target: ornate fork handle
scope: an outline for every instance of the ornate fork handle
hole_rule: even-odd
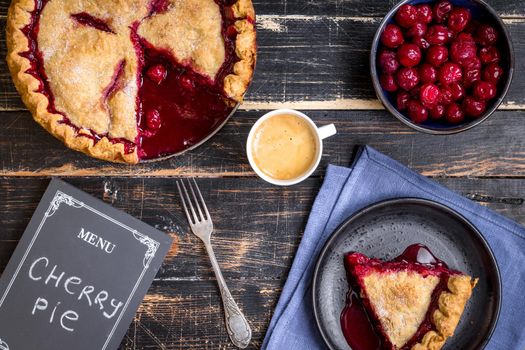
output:
[[[218,282],[223,302],[225,313],[226,325],[229,336],[234,345],[242,349],[247,347],[251,341],[252,333],[251,329],[245,317],[232,296],[224,279],[210,242],[205,240],[204,241],[215,275]]]

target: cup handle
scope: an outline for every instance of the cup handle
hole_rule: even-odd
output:
[[[336,128],[334,124],[329,124],[331,125],[326,125],[318,128],[318,131],[321,139],[323,140],[336,134],[337,132]]]

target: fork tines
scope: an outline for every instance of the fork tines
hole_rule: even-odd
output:
[[[190,197],[189,193],[183,180],[177,181],[176,182],[180,196],[182,200],[183,206],[190,224],[195,224],[206,221],[212,221],[206,205],[203,198],[200,190],[194,178],[187,180],[188,186],[193,197]],[[200,202],[198,200],[195,192],[197,192]],[[191,211],[192,215],[191,216],[189,211],[188,206]],[[195,208],[196,207],[199,215],[197,215]],[[204,211],[206,216],[204,216],[203,211]]]

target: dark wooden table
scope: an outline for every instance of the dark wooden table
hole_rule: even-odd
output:
[[[213,242],[225,276],[235,297],[252,323],[254,334],[252,348],[260,348],[263,338],[302,235],[311,205],[319,188],[327,164],[349,165],[358,144],[368,144],[458,192],[525,225],[525,170],[525,7],[520,0],[495,0],[489,1],[503,17],[513,37],[517,61],[515,78],[506,100],[501,107],[488,121],[468,132],[451,136],[427,136],[407,128],[382,109],[375,97],[369,75],[368,58],[372,38],[380,20],[395,1],[345,0],[255,0],[258,26],[259,59],[255,78],[242,108],[218,134],[205,145],[181,157],[159,163],[134,166],[116,165],[95,160],[69,150],[38,126],[20,100],[13,86],[4,60],[0,60],[0,272],[4,268],[48,183],[51,176],[57,176],[170,234],[175,243],[122,343],[122,349],[232,349],[224,325],[222,308],[214,276],[202,245],[189,230],[181,209],[174,185],[177,177],[198,177],[217,227]],[[339,134],[327,142],[322,165],[313,177],[299,185],[288,188],[277,188],[257,179],[248,165],[244,150],[247,133],[256,119],[268,110],[286,106],[304,111],[320,124],[336,123]],[[0,0],[0,56],[5,57],[5,23],[9,0]]]

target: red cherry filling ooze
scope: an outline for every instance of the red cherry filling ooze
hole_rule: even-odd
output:
[[[236,20],[230,17],[232,0],[215,0],[221,9],[223,21],[223,36],[226,54],[224,62],[214,80],[196,73],[191,66],[182,62],[177,62],[169,52],[155,48],[137,35],[138,22],[133,27],[131,40],[135,46],[141,69],[139,73],[139,93],[137,99],[137,120],[139,135],[134,142],[123,139],[110,138],[111,142],[124,144],[127,154],[137,150],[139,158],[143,160],[152,159],[180,152],[202,141],[222,124],[232,112],[236,103],[225,95],[223,88],[223,80],[231,71],[237,60],[235,49],[236,30],[229,30]],[[108,135],[99,135],[90,129],[90,134],[80,133],[80,128],[71,123],[67,116],[56,109],[53,94],[50,88],[44,67],[42,54],[38,47],[39,18],[43,9],[49,0],[35,0],[36,5],[32,15],[32,21],[23,31],[29,41],[30,49],[22,55],[31,61],[31,67],[27,72],[40,81],[39,92],[45,95],[50,101],[48,108],[49,112],[63,115],[62,123],[69,125],[77,132],[77,136],[87,137],[96,142]],[[86,13],[77,13],[70,16],[81,25],[90,26],[109,33],[113,32],[107,23]],[[117,88],[125,61],[116,66],[113,82],[107,87],[103,98],[107,99]],[[163,0],[152,0],[150,8],[150,16],[167,10],[167,2]]]
[[[467,117],[474,120],[484,114],[490,102],[497,97],[498,87],[505,72],[500,64],[501,54],[498,44],[500,34],[494,26],[474,20],[469,9],[455,6],[449,1],[438,1],[433,3],[414,5],[406,4],[401,6],[395,14],[393,23],[387,25],[380,36],[382,47],[377,58],[378,66],[381,74],[379,80],[382,87],[395,103],[397,110],[404,112],[414,123],[424,123],[429,117],[434,121],[450,124],[460,124]]]
[[[431,318],[438,306],[437,301],[440,294],[447,289],[448,277],[460,273],[449,269],[445,263],[434,256],[428,248],[420,244],[415,244],[410,246],[399,256],[392,261],[386,262],[366,257],[358,253],[349,253],[345,255],[345,266],[348,272],[353,268],[354,262],[365,259],[370,269],[379,264],[383,265],[385,273],[403,270],[409,270],[426,275],[439,276],[440,281],[432,293],[432,301],[424,319],[417,331],[401,350],[409,349],[421,340],[423,336],[434,328]],[[346,305],[341,314],[340,318],[341,328],[346,340],[353,350],[373,350],[394,349],[392,344],[385,344],[388,338],[377,320],[377,315],[369,314],[373,308],[368,307],[366,311],[363,305],[369,301],[358,297],[360,290],[357,282],[352,274],[347,273],[350,288],[347,298]],[[360,268],[367,269],[367,264],[360,264]]]

